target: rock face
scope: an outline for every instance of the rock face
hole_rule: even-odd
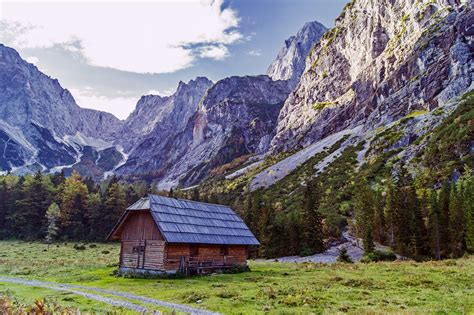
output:
[[[180,184],[185,187],[196,183],[207,175],[211,169],[229,162],[240,156],[248,154],[257,154],[266,152],[275,129],[276,120],[281,107],[290,92],[287,81],[273,81],[267,76],[249,77],[230,77],[217,82],[207,93],[200,105],[198,110],[190,120],[185,130],[175,139],[170,140],[167,146],[167,159],[165,176],[160,182],[160,187],[166,189]]]
[[[291,89],[293,89],[297,86],[298,82],[306,67],[306,58],[308,54],[313,47],[321,38],[327,30],[327,28],[319,22],[315,21],[306,23],[300,31],[294,36],[292,36],[285,41],[284,45],[279,52],[276,58],[267,70],[267,75],[271,77],[274,80],[288,80]]]
[[[81,108],[77,105],[69,91],[62,88],[58,81],[50,78],[39,71],[35,66],[24,61],[16,51],[0,44],[0,151],[5,153],[0,156],[0,163],[1,171],[9,171],[14,170],[25,171],[42,170],[47,171],[56,167],[71,165],[81,158],[81,145],[75,141],[69,141],[79,137],[95,141],[99,140],[103,142],[112,140],[112,133],[123,123],[112,115],[107,113]]]
[[[139,101],[135,110],[127,119],[124,125],[118,133],[118,143],[122,144],[126,151],[130,153],[127,162],[117,171],[121,174],[140,173],[150,173],[157,172],[163,163],[168,143],[173,141],[186,127],[190,118],[196,113],[200,101],[203,97],[208,89],[213,83],[208,79],[203,77],[199,77],[187,83],[180,82],[176,91],[172,96],[166,97],[155,96],[153,95],[143,96]]]
[[[295,91],[289,96],[280,113],[276,135],[272,141],[272,152],[305,147],[333,133],[363,124],[367,130],[390,123],[416,109],[430,109],[445,104],[449,100],[472,88],[473,72],[472,51],[474,30],[472,26],[474,15],[469,3],[453,0],[422,1],[408,0],[357,0],[349,3],[337,20],[335,28],[326,33],[307,58],[306,69]]]

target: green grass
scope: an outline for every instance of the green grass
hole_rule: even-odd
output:
[[[419,263],[407,262],[360,264],[338,264],[330,265],[250,262],[251,272],[179,279],[131,279],[112,276],[118,256],[119,244],[99,244],[97,248],[88,248],[84,251],[75,251],[70,244],[43,251],[46,245],[37,243],[0,242],[0,275],[13,276],[85,285],[129,292],[140,295],[196,306],[196,301],[201,300],[199,306],[227,314],[308,314],[349,312],[355,314],[379,314],[392,313],[415,314],[437,313],[462,314],[474,312],[474,257],[448,261]],[[2,284],[0,291],[7,287],[16,298],[28,301],[45,295],[75,307],[91,311],[101,307],[98,303],[65,293]],[[110,254],[100,254],[104,250],[109,250]]]
[[[319,110],[319,111],[327,107],[331,106],[335,104],[335,102],[325,101],[327,102],[318,102],[314,104],[312,105],[314,106],[312,106],[314,110]]]

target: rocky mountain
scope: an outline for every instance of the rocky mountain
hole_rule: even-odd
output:
[[[428,110],[445,104],[451,99],[472,88],[473,14],[471,5],[463,1],[442,0],[430,1],[357,0],[349,3],[337,20],[335,27],[326,33],[310,54],[306,62],[306,69],[296,89],[285,103],[280,114],[276,135],[272,141],[272,152],[291,150],[305,147],[334,133],[364,124],[366,129],[373,129],[397,120],[414,110]]]
[[[308,54],[313,47],[321,38],[327,30],[325,26],[316,21],[305,23],[305,25],[298,32],[295,36],[292,36],[285,41],[284,45],[279,52],[276,58],[268,68],[267,73],[273,80],[288,80],[291,89],[294,89],[298,83],[300,78],[304,71],[306,66],[306,58]]]
[[[123,126],[117,133],[117,142],[121,144],[129,154],[128,161],[117,171],[121,174],[152,172],[159,170],[163,162],[163,158],[166,154],[165,150],[168,142],[174,140],[177,135],[183,132],[187,125],[190,118],[196,113],[199,103],[208,89],[214,83],[206,78],[199,77],[187,83],[180,82],[176,91],[172,96],[164,97],[152,95],[144,96],[140,99],[133,113],[128,117]]]
[[[12,49],[0,46],[0,161],[1,170],[29,171],[40,169],[51,171],[75,169],[98,178],[114,172],[131,180],[140,178],[155,182],[163,189],[179,186],[188,187],[197,184],[210,175],[231,175],[234,179],[253,168],[250,189],[269,187],[318,155],[326,157],[313,166],[320,173],[349,147],[364,144],[357,153],[358,164],[376,160],[382,155],[392,158],[387,152],[397,150],[397,161],[409,162],[421,153],[427,142],[418,139],[425,138],[457,108],[457,99],[473,87],[473,13],[470,4],[459,0],[409,0],[356,0],[347,4],[333,28],[328,31],[318,22],[307,23],[295,36],[289,38],[268,70],[267,75],[226,78],[215,83],[201,76],[187,83],[180,82],[174,95],[164,97],[153,95],[143,96],[126,121],[119,121],[111,115],[78,107],[67,90],[26,62]],[[266,157],[275,157],[273,166],[266,162]],[[327,154],[327,149],[337,144],[337,148]],[[237,167],[237,172],[232,174],[233,167]]]
[[[169,97],[145,96],[138,102],[136,110],[131,114],[118,134],[118,141],[129,153],[128,161],[116,172],[119,174],[158,179],[161,187],[166,189],[179,184],[186,186],[194,184],[208,175],[211,170],[240,157],[253,154],[262,154],[268,150],[270,141],[274,135],[276,122],[282,103],[294,88],[304,70],[306,56],[310,50],[319,40],[327,28],[315,21],[304,25],[297,35],[288,39],[268,71],[269,76],[232,77],[220,81],[211,87],[212,83],[205,78],[199,78],[187,84],[181,82],[175,94]]]
[[[274,81],[267,76],[232,77],[221,80],[209,89],[199,106],[198,110],[189,121],[187,127],[177,138],[169,140],[166,150],[167,154],[164,174],[159,186],[164,189],[181,185],[185,187],[195,184],[207,176],[212,169],[230,162],[236,158],[251,154],[262,154],[268,150],[270,141],[274,133],[276,121],[281,107],[290,92],[289,86],[286,81]]]
[[[0,153],[0,166],[3,171],[14,171],[21,172],[38,170],[49,171],[59,170],[80,162],[84,147],[88,145],[99,151],[113,146],[110,142],[115,129],[123,123],[110,114],[93,110],[80,108],[75,102],[69,91],[62,88],[58,81],[47,76],[39,71],[35,66],[24,61],[16,51],[0,44]]]

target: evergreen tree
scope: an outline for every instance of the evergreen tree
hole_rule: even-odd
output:
[[[374,204],[373,191],[364,180],[359,180],[354,188],[354,193],[353,202],[356,218],[358,235],[362,238],[363,242],[364,251],[367,253],[372,252],[374,249],[373,235],[374,209]]]
[[[52,203],[48,208],[46,213],[47,227],[45,240],[48,245],[55,241],[59,231],[60,210],[58,205],[56,203]]]
[[[91,176],[89,176],[85,178],[83,182],[87,187],[88,191],[91,193],[96,192],[98,191],[98,187],[96,183]]]
[[[9,189],[8,187],[5,179],[4,178],[0,184],[0,239],[3,239],[7,234],[7,218],[9,214],[9,210],[8,206],[10,201],[9,194]]]
[[[272,257],[273,251],[272,252],[273,245],[272,247],[272,242],[274,238],[273,231],[274,225],[273,227],[274,221],[274,210],[271,205],[263,204],[261,211],[261,215],[258,222],[259,230],[258,234],[261,245],[260,244],[259,251],[263,257]]]
[[[460,257],[463,252],[465,247],[464,242],[465,238],[464,237],[465,217],[463,205],[462,200],[462,193],[463,189],[461,181],[459,185],[452,184],[451,188],[449,200],[449,247],[451,254],[455,257]]]
[[[24,239],[33,240],[41,238],[46,227],[45,220],[46,211],[51,203],[52,197],[52,185],[48,178],[43,176],[39,171],[33,176],[29,176],[26,178],[22,188],[22,198],[16,201],[14,212],[12,214],[12,219],[15,230],[17,231],[16,236]]]
[[[466,169],[464,175],[462,179],[464,189],[462,193],[463,199],[463,206],[465,210],[465,238],[466,248],[469,253],[474,253],[474,177],[470,169]]]
[[[200,194],[198,188],[194,188],[192,192],[192,197],[191,199],[195,201],[200,201]]]
[[[302,249],[311,253],[320,252],[324,250],[324,244],[323,225],[322,221],[323,219],[318,210],[318,204],[320,197],[320,188],[312,183],[308,183],[305,190],[303,207],[300,224],[302,232],[301,234],[302,244]]]
[[[440,210],[438,202],[438,195],[436,191],[432,191],[430,194],[430,206],[428,220],[428,234],[430,238],[430,243],[433,255],[436,259],[441,260],[441,247],[440,224],[441,226],[440,217],[441,217]]]
[[[64,183],[66,178],[63,170],[61,170],[61,172],[53,174],[51,178],[51,181],[54,186],[54,187],[58,187]]]
[[[125,211],[127,206],[126,201],[126,195],[124,190],[122,186],[118,183],[113,183],[109,188],[107,193],[105,202],[104,207],[105,212],[103,216],[104,223],[103,230],[98,232],[105,237],[113,227],[120,218]]]
[[[88,221],[87,206],[88,192],[87,187],[83,182],[81,177],[78,173],[74,171],[71,176],[72,177],[67,178],[63,186],[61,209],[61,223],[64,228],[65,235],[73,239],[85,239],[88,230]]]
[[[438,200],[439,214],[439,230],[440,252],[442,257],[447,257],[450,251],[449,240],[449,228],[450,224],[449,221],[450,217],[449,212],[449,206],[450,200],[449,202],[450,192],[450,184],[447,182],[445,182],[442,187],[440,191]]]
[[[397,187],[396,192],[398,195],[395,200],[396,207],[394,209],[394,219],[396,247],[398,252],[399,252],[403,255],[410,255],[410,245],[413,238],[413,234],[411,220],[413,220],[413,210],[416,206],[416,193],[413,188],[412,184],[412,180],[405,167],[401,165],[399,176],[396,186]]]
[[[88,238],[94,240],[103,240],[105,230],[104,226],[108,226],[103,218],[106,216],[105,206],[104,208],[100,194],[97,192],[89,194],[88,199],[88,219],[89,225]]]
[[[252,198],[251,205],[251,215],[252,221],[249,222],[250,225],[249,225],[252,231],[258,231],[260,227],[259,225],[259,221],[262,210],[262,195],[261,189],[258,189],[251,194]]]
[[[428,254],[427,238],[427,232],[425,224],[423,218],[423,212],[421,208],[421,204],[418,199],[414,183],[407,187],[407,202],[406,206],[410,213],[410,223],[411,238],[409,247],[409,251],[411,256],[416,258],[420,258]]]
[[[126,188],[126,203],[127,205],[131,205],[139,200],[140,198],[139,194],[136,191],[132,185],[127,185]],[[174,196],[173,195],[173,191],[171,188],[170,193],[170,197]]]
[[[389,245],[393,247],[395,246],[395,239],[396,225],[395,214],[399,211],[396,209],[400,206],[399,197],[400,193],[392,179],[388,179],[387,182],[386,198],[385,209],[385,221],[388,227],[388,233]]]
[[[379,190],[373,194],[374,208],[374,236],[375,240],[384,245],[386,241],[386,233],[385,210],[385,199],[386,193]]]

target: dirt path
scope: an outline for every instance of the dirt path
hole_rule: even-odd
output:
[[[328,248],[325,252],[316,254],[311,256],[302,257],[298,256],[291,256],[281,257],[276,260],[280,262],[296,262],[300,263],[304,262],[323,263],[335,263],[341,249],[344,248],[346,249],[348,254],[354,262],[360,261],[364,253],[360,246],[355,238],[350,235],[348,231],[344,231],[341,243],[334,245]],[[274,259],[267,261],[275,261]]]
[[[104,294],[112,295],[118,297],[142,302],[191,314],[202,315],[218,315],[219,313],[212,312],[180,304],[172,303],[145,297],[135,295],[130,293],[114,291],[91,287],[77,285],[63,284],[34,280],[29,280],[18,278],[0,277],[0,282],[12,283],[29,286],[47,288],[47,289],[70,292],[84,297],[118,307],[123,307],[135,311],[143,313],[149,311],[147,308],[124,300],[111,298],[100,295],[82,291],[81,290],[93,291]]]

